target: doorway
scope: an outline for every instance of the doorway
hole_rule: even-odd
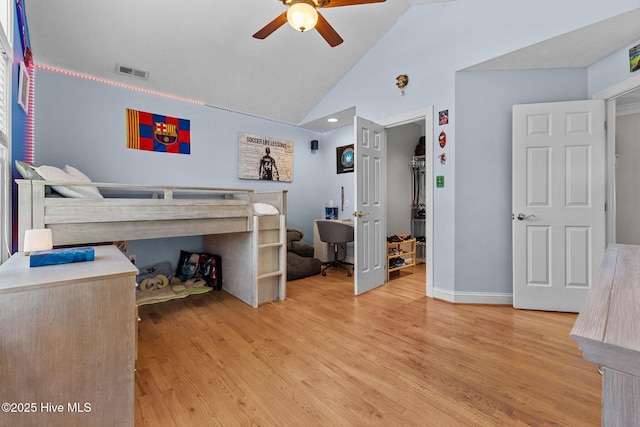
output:
[[[615,225],[616,229],[615,242],[622,244],[640,245],[640,228],[638,224],[638,213],[640,209],[640,195],[637,190],[637,185],[640,180],[640,170],[637,166],[640,161],[640,145],[637,140],[640,133],[640,89],[616,101],[615,136]]]
[[[433,126],[433,114],[434,106],[428,107],[378,121],[386,133],[397,127],[409,125],[423,130],[420,134],[425,136],[425,150],[424,197],[426,206],[432,206],[434,181],[433,174]],[[350,219],[356,207],[355,194],[356,176],[351,177],[350,174],[337,174],[329,173],[325,178],[325,186],[328,190],[324,194],[324,200],[340,200],[341,206],[345,209],[339,209],[339,219]],[[424,253],[426,273],[425,286],[426,296],[433,297],[434,283],[434,272],[433,215],[426,215],[424,223],[424,234],[425,240]],[[355,145],[354,126],[343,126],[331,131],[325,141],[328,146],[340,148],[351,139]],[[327,165],[335,161],[335,151],[332,149],[323,151],[323,160]],[[354,261],[358,259],[355,246],[349,245],[346,251],[347,260]],[[353,120],[355,113],[355,108],[351,108],[331,116],[340,114]],[[408,172],[410,159],[402,159],[402,168]],[[326,121],[326,117],[313,122],[309,122],[306,126],[310,126],[316,122],[322,124]],[[384,163],[386,167],[388,151],[385,142]],[[405,181],[402,185],[407,187],[407,194],[411,194],[410,189],[410,184]],[[383,246],[377,249],[386,252],[386,240],[382,241]],[[336,193],[334,189],[342,189],[344,196],[343,201],[340,192]],[[413,151],[418,141],[414,141],[411,150]],[[354,294],[358,295],[354,279]],[[410,214],[406,214],[407,222],[410,218]],[[410,203],[406,210],[410,213]],[[385,223],[388,216],[385,211]],[[386,197],[383,203],[387,204]],[[385,226],[383,233],[387,231]],[[346,118],[342,121],[346,122]]]
[[[425,251],[426,241],[424,228],[427,211],[431,214],[431,209],[426,207],[424,181],[426,170],[424,123],[419,121],[387,129],[387,204],[386,208],[387,218],[387,238],[403,237],[407,234],[416,239],[414,256],[408,257],[408,265],[425,263]],[[391,272],[392,277],[401,276],[412,271],[410,267],[399,266],[397,271]],[[391,258],[392,264],[397,258]]]
[[[399,233],[419,234],[424,240],[421,244],[420,249],[416,248],[426,268],[426,277],[425,290],[427,296],[433,297],[434,259],[433,226],[433,106],[387,119],[379,122],[385,127],[387,135],[387,236]],[[423,221],[419,221],[419,228],[416,228],[416,222],[412,221],[414,214],[412,210],[416,183],[411,181],[415,178],[412,172],[412,163],[416,147],[424,135],[424,155],[419,184],[424,193],[418,199],[424,203],[425,215]]]
[[[633,199],[639,197],[625,190],[624,186],[618,188],[616,180],[616,159],[617,155],[616,138],[618,132],[617,119],[618,115],[623,115],[629,112],[640,113],[640,74],[599,92],[592,97],[606,100],[607,134],[607,181],[606,198],[607,214],[606,223],[607,235],[606,240],[607,244],[617,243],[617,199],[630,198],[621,203],[633,203]]]

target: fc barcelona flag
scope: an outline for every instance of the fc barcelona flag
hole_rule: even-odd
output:
[[[190,121],[131,109],[126,109],[127,127],[127,148],[151,151],[186,154],[190,154]]]

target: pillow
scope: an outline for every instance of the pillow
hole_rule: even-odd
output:
[[[92,182],[90,178],[81,171],[69,165],[65,165],[63,169],[66,173],[72,176],[78,180],[76,181],[83,182],[88,182],[88,183]],[[93,193],[96,197],[94,198],[103,198],[99,191],[96,187],[92,186],[82,187],[82,188]]]
[[[141,269],[139,273],[136,277],[137,287],[139,291],[150,291],[167,287],[170,283],[172,279],[172,271],[170,261],[164,261]]]
[[[269,204],[260,202],[257,202],[253,204],[254,208],[254,215],[259,216],[278,215],[279,213],[278,209],[273,206]]]
[[[15,165],[18,172],[22,178],[30,180],[43,180],[43,178],[39,175],[34,166],[28,163],[19,160],[15,160]]]
[[[175,276],[183,282],[192,279],[203,279],[208,286],[218,290],[222,288],[222,273],[221,260],[220,256],[206,253],[195,253],[181,250],[177,268]]]
[[[78,178],[78,181],[87,182],[91,182],[91,180],[89,177],[79,170],[69,165],[65,165],[63,168],[64,172],[74,177]]]
[[[15,165],[16,169],[20,175],[23,179],[34,180],[43,180],[43,177],[39,175],[34,166],[28,163],[19,160],[15,160]],[[50,186],[45,186],[45,196],[50,195],[52,191]]]
[[[102,196],[95,187],[87,186],[74,186],[52,185],[53,189],[66,197],[77,198],[102,198]],[[43,165],[36,168],[35,169],[40,176],[49,181],[78,182],[83,181],[76,176],[71,175],[64,171],[54,166]]]

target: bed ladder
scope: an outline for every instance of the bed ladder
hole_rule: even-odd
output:
[[[286,221],[284,215],[279,215],[279,229],[260,230],[260,216],[254,216],[253,232],[254,232],[253,258],[256,262],[256,280],[251,301],[251,305],[255,308],[263,302],[275,300],[284,300],[286,295]]]

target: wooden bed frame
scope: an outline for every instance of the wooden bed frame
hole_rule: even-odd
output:
[[[203,251],[221,255],[223,269],[223,289],[255,308],[263,302],[285,298],[286,286],[286,191],[260,193],[245,189],[196,187],[182,187],[105,183],[76,183],[18,179],[18,249],[23,251],[25,229],[51,228],[55,246],[185,236],[203,236]],[[54,185],[77,186],[96,186],[105,197],[98,199],[86,199],[59,197],[45,197],[45,188]],[[267,203],[277,208],[281,215],[254,216],[254,203]]]

